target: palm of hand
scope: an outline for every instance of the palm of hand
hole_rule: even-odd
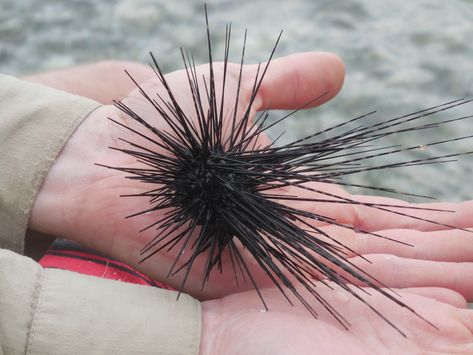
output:
[[[137,267],[141,258],[138,251],[155,236],[156,231],[152,228],[142,233],[138,231],[164,217],[160,211],[125,220],[125,216],[147,209],[147,198],[119,198],[119,196],[145,191],[142,184],[125,179],[123,172],[107,169],[93,164],[100,163],[120,167],[132,167],[138,165],[134,158],[113,151],[108,147],[117,147],[125,145],[118,137],[136,142],[136,137],[105,118],[109,117],[123,124],[138,129],[131,119],[114,107],[104,106],[92,114],[78,129],[65,148],[63,153],[49,173],[48,179],[55,182],[53,187],[47,180],[43,188],[61,190],[60,199],[68,202],[68,207],[63,209],[64,219],[55,223],[66,227],[66,231],[61,234],[108,254]],[[164,250],[138,267],[148,274],[175,287],[179,287],[181,275],[174,277],[167,277],[169,267],[174,261],[179,250],[179,245],[169,251]],[[165,130],[165,123],[159,119],[156,111],[136,88],[123,102],[156,127]],[[179,105],[187,112],[193,112],[193,103],[187,91],[186,74],[182,71],[167,75],[171,86],[175,86],[180,100]],[[234,287],[232,272],[215,275],[206,291],[213,296],[231,291],[228,286]],[[198,295],[201,282],[201,272],[206,258],[199,258],[188,279],[185,291]],[[148,93],[164,95],[164,89],[155,78],[140,86]],[[237,80],[231,74],[227,80],[226,88],[228,96],[236,92]],[[245,91],[240,102],[240,111],[247,106],[248,97]],[[202,73],[207,74],[207,68],[201,68]],[[43,201],[38,199],[37,204],[41,205]],[[69,159],[60,159],[67,155]],[[184,253],[181,258],[187,259]],[[230,267],[223,267],[229,271]]]
[[[272,306],[270,313],[262,311],[255,291],[228,296],[220,300],[204,302],[203,307],[206,315],[202,324],[208,337],[202,339],[201,354],[225,353],[230,354],[356,354],[404,354],[433,353],[464,354],[473,352],[473,310],[463,309],[465,303],[449,290],[433,289],[424,291],[429,297],[424,297],[408,291],[401,291],[402,300],[435,325],[436,329],[404,309],[395,306],[389,301],[372,290],[368,300],[375,307],[383,310],[384,315],[406,334],[405,338],[363,305],[339,290],[332,291],[322,286],[321,294],[352,324],[347,332],[323,309],[316,321],[302,308],[289,306],[287,302],[280,297],[276,290],[266,290],[264,296]],[[430,297],[442,298],[443,303]]]
[[[135,266],[141,258],[138,252],[156,233],[152,228],[141,234],[136,232],[160,219],[160,213],[154,213],[127,220],[123,218],[132,213],[141,211],[146,208],[146,200],[138,198],[117,198],[122,194],[131,194],[138,191],[143,192],[143,186],[124,179],[123,173],[97,166],[93,163],[103,163],[111,166],[130,167],[137,165],[135,159],[118,153],[107,148],[123,145],[117,137],[128,139],[130,133],[104,118],[109,117],[125,125],[130,125],[131,119],[113,107],[105,106],[92,113],[70,139],[59,158],[50,171],[41,191],[55,191],[50,194],[57,196],[56,202],[38,197],[34,211],[32,221],[40,221],[38,229],[66,236]],[[182,275],[166,278],[170,266],[175,259],[179,246],[167,252],[164,250],[138,268],[157,279],[178,287]],[[164,121],[159,119],[155,110],[136,88],[123,102],[159,129],[166,129]],[[192,117],[194,106],[188,87],[186,73],[182,71],[168,75],[167,79],[179,100],[180,107]],[[234,284],[232,272],[226,272],[212,276],[206,292],[213,296],[234,292],[239,288]],[[185,290],[195,295],[199,293],[201,282],[201,272],[206,258],[199,258],[188,279]],[[234,103],[231,98],[236,97],[239,66],[231,65],[225,88],[229,107],[233,108]],[[255,68],[248,70],[243,80],[239,103],[239,113],[247,108]],[[141,85],[144,90],[154,96],[158,92],[165,97],[165,90],[156,78]],[[58,204],[62,205],[63,218],[56,218],[53,227],[40,222],[47,220],[48,211],[53,210]],[[264,104],[262,98],[258,96],[255,101],[255,110]],[[221,83],[222,67],[218,66],[216,83]],[[255,277],[260,284],[265,278],[264,273],[260,272]],[[198,71],[207,76],[208,67],[203,65]],[[248,284],[239,290],[248,289]],[[136,142],[136,136],[129,139]],[[223,267],[229,271],[231,267]],[[250,113],[253,117],[256,111]]]

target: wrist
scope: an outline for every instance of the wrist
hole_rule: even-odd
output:
[[[98,153],[102,150],[108,148],[103,146],[103,132],[107,132],[103,126],[109,124],[106,118],[116,115],[115,107],[106,105],[98,108],[87,115],[69,138],[51,166],[36,196],[31,212],[29,222],[29,228],[48,234],[66,236],[75,218],[73,214],[77,211],[78,193],[83,190],[86,185],[93,182],[94,174],[100,173],[99,169],[95,169],[94,163]]]

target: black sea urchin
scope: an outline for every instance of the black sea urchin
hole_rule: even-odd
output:
[[[152,53],[152,67],[167,93],[166,97],[148,94],[135,82],[144,98],[154,107],[157,116],[166,122],[168,129],[155,128],[129,106],[117,101],[116,106],[138,124],[137,128],[114,121],[140,139],[144,139],[155,148],[128,141],[129,148],[113,148],[133,157],[143,165],[139,168],[109,167],[131,174],[127,177],[152,185],[149,191],[131,195],[148,198],[152,206],[131,216],[160,210],[165,212],[162,218],[146,228],[156,228],[156,236],[142,251],[143,261],[165,248],[169,250],[179,245],[180,249],[189,248],[193,251],[188,259],[182,260],[180,251],[169,274],[186,273],[180,288],[181,292],[197,255],[205,255],[207,261],[202,274],[202,288],[215,268],[221,271],[224,257],[230,258],[236,280],[247,277],[259,293],[258,286],[241,252],[242,246],[289,301],[287,289],[316,317],[316,311],[295,286],[300,286],[308,291],[346,328],[349,323],[317,293],[315,281],[335,283],[364,303],[402,334],[400,330],[354,291],[345,275],[350,275],[362,285],[371,287],[401,306],[415,313],[379,282],[350,262],[346,255],[354,252],[308,221],[315,220],[383,238],[383,236],[356,229],[323,215],[291,207],[287,202],[292,200],[309,201],[314,203],[357,204],[417,219],[401,206],[360,202],[309,187],[306,183],[315,182],[351,186],[341,178],[360,172],[450,161],[460,153],[372,166],[363,164],[370,159],[382,155],[392,155],[402,151],[418,149],[420,145],[404,148],[392,147],[374,148],[369,144],[389,135],[434,128],[466,117],[426,123],[423,119],[434,114],[468,102],[463,99],[458,100],[373,124],[363,125],[364,115],[286,145],[262,144],[258,139],[261,134],[288,116],[268,124],[268,112],[261,113],[253,123],[250,119],[252,106],[279,41],[279,36],[267,63],[258,67],[248,105],[243,110],[238,108],[246,39],[245,34],[235,101],[227,105],[231,110],[224,110],[224,104],[231,26],[227,25],[221,94],[217,92],[208,22],[206,15],[209,62],[208,77],[199,78],[193,58],[185,50],[181,51],[195,110],[192,115],[185,114]],[[285,187],[316,192],[323,198],[313,199],[284,194]],[[423,145],[430,146],[453,141],[446,140]],[[396,192],[392,189],[367,187],[376,190]],[[423,219],[434,224],[440,223]]]

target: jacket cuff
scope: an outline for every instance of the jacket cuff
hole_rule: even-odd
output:
[[[24,248],[24,239],[30,212],[35,198],[50,167],[66,142],[83,119],[100,104],[92,100],[60,91],[40,85],[19,80],[13,77],[0,74],[0,178],[0,247],[22,253]]]
[[[177,292],[146,286],[132,284],[55,269],[42,269],[30,259],[0,249],[0,282],[2,289],[8,292],[0,298],[0,337],[8,342],[1,346],[14,353],[41,354],[137,354],[154,354],[195,355],[199,353],[201,327],[201,309],[198,301],[183,293],[176,301]],[[2,335],[2,328],[8,332]]]

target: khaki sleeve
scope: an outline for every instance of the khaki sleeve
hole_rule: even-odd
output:
[[[79,355],[86,354],[134,354],[189,355],[198,354],[200,341],[200,307],[198,302],[183,293],[176,302],[177,292],[127,283],[55,269],[43,269],[32,260],[6,250],[0,250],[0,336],[1,348],[4,354],[57,354]]]
[[[19,80],[12,77],[0,74],[0,228],[0,248],[5,248],[22,253],[24,248],[24,239],[30,211],[37,193],[45,177],[48,170],[67,140],[86,115],[99,105],[97,102],[39,85]]]

